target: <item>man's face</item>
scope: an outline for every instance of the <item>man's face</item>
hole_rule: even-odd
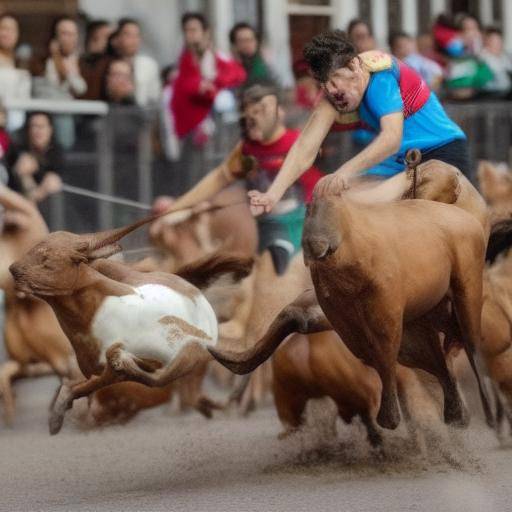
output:
[[[111,63],[107,74],[106,87],[109,98],[116,100],[121,100],[133,93],[134,87],[131,67],[129,63],[121,60],[119,60]]]
[[[234,48],[237,54],[238,54],[242,57],[250,57],[254,56],[257,52],[258,48],[258,42],[255,34],[253,30],[249,28],[240,28],[236,33]]]
[[[358,58],[354,58],[351,62],[349,66],[342,67],[331,71],[326,82],[321,84],[325,94],[336,109],[341,113],[353,112],[358,108],[362,100],[366,87],[367,83],[364,71]]]
[[[367,25],[363,23],[358,23],[352,30],[350,34],[351,39],[359,54],[360,53],[375,49],[376,46],[375,41]]]
[[[485,48],[491,53],[498,56],[502,55],[503,49],[503,39],[499,34],[495,33],[491,33],[485,37]]]
[[[17,21],[13,17],[7,16],[0,20],[0,48],[9,51],[13,51],[18,41],[19,35],[19,30]]]
[[[415,44],[413,39],[408,37],[400,37],[395,40],[393,47],[393,54],[399,59],[403,60],[408,56],[415,52],[416,48],[415,49]]]
[[[186,46],[190,49],[197,52],[203,51],[206,47],[208,43],[208,31],[205,31],[200,21],[196,19],[192,18],[187,21],[183,28],[183,33]]]
[[[140,29],[136,24],[128,23],[124,25],[117,38],[116,45],[116,49],[118,50],[122,57],[129,58],[135,56],[138,52],[140,47],[141,41]]]
[[[258,102],[247,105],[244,109],[243,113],[245,120],[245,125],[248,138],[253,141],[260,142],[264,142],[270,140],[276,131],[282,124],[280,108],[276,97],[272,95],[267,95]]]
[[[69,55],[73,54],[76,50],[78,45],[78,31],[77,26],[75,22],[71,20],[62,20],[57,26],[56,33],[56,37],[61,51],[63,55]]]

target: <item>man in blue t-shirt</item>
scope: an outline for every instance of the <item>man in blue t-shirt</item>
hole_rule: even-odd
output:
[[[455,166],[467,175],[470,169],[468,148],[465,134],[447,115],[436,96],[428,87],[418,73],[390,55],[378,51],[359,54],[342,31],[330,31],[315,37],[307,46],[304,53],[314,75],[323,88],[324,96],[311,115],[299,138],[289,152],[276,179],[266,193],[250,190],[251,206],[254,214],[269,212],[291,185],[312,165],[327,134],[336,125],[350,129],[363,126],[375,135],[372,141],[360,152],[341,166],[336,172],[320,179],[315,190],[317,194],[338,194],[345,190],[352,179],[363,174],[387,180],[386,186],[379,186],[380,199],[393,196],[405,184],[405,154],[409,149],[416,148],[422,150],[422,161],[436,159]]]

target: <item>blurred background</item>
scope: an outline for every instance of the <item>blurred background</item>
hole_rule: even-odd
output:
[[[418,70],[445,103],[449,112],[468,134],[473,158],[510,162],[511,131],[510,107],[512,62],[508,52],[512,50],[512,2],[502,0],[133,0],[0,0],[0,161],[2,178],[11,187],[36,200],[51,229],[65,228],[79,233],[126,223],[148,211],[154,199],[161,194],[176,196],[186,190],[225,156],[240,137],[237,92],[250,81],[271,81],[283,88],[288,125],[300,127],[321,94],[302,57],[303,46],[316,34],[331,27],[347,30],[358,50],[386,49]],[[367,141],[366,133],[331,133],[317,163],[324,171],[332,171]],[[202,58],[199,79],[211,88],[211,101],[205,106],[199,98],[187,97],[187,79],[191,75],[183,50],[193,49]],[[237,66],[245,69],[243,84],[236,76]],[[186,96],[186,102],[172,98]]]

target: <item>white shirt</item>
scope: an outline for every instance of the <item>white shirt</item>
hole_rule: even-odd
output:
[[[149,104],[159,102],[161,90],[159,71],[157,63],[153,58],[146,55],[137,55],[133,58],[133,62],[135,85],[135,97],[137,105],[141,106],[145,106]]]

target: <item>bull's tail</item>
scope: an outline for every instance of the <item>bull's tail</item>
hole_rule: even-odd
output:
[[[492,225],[486,252],[486,261],[489,263],[493,263],[497,257],[499,255],[509,249],[512,245],[512,218],[499,221]]]

